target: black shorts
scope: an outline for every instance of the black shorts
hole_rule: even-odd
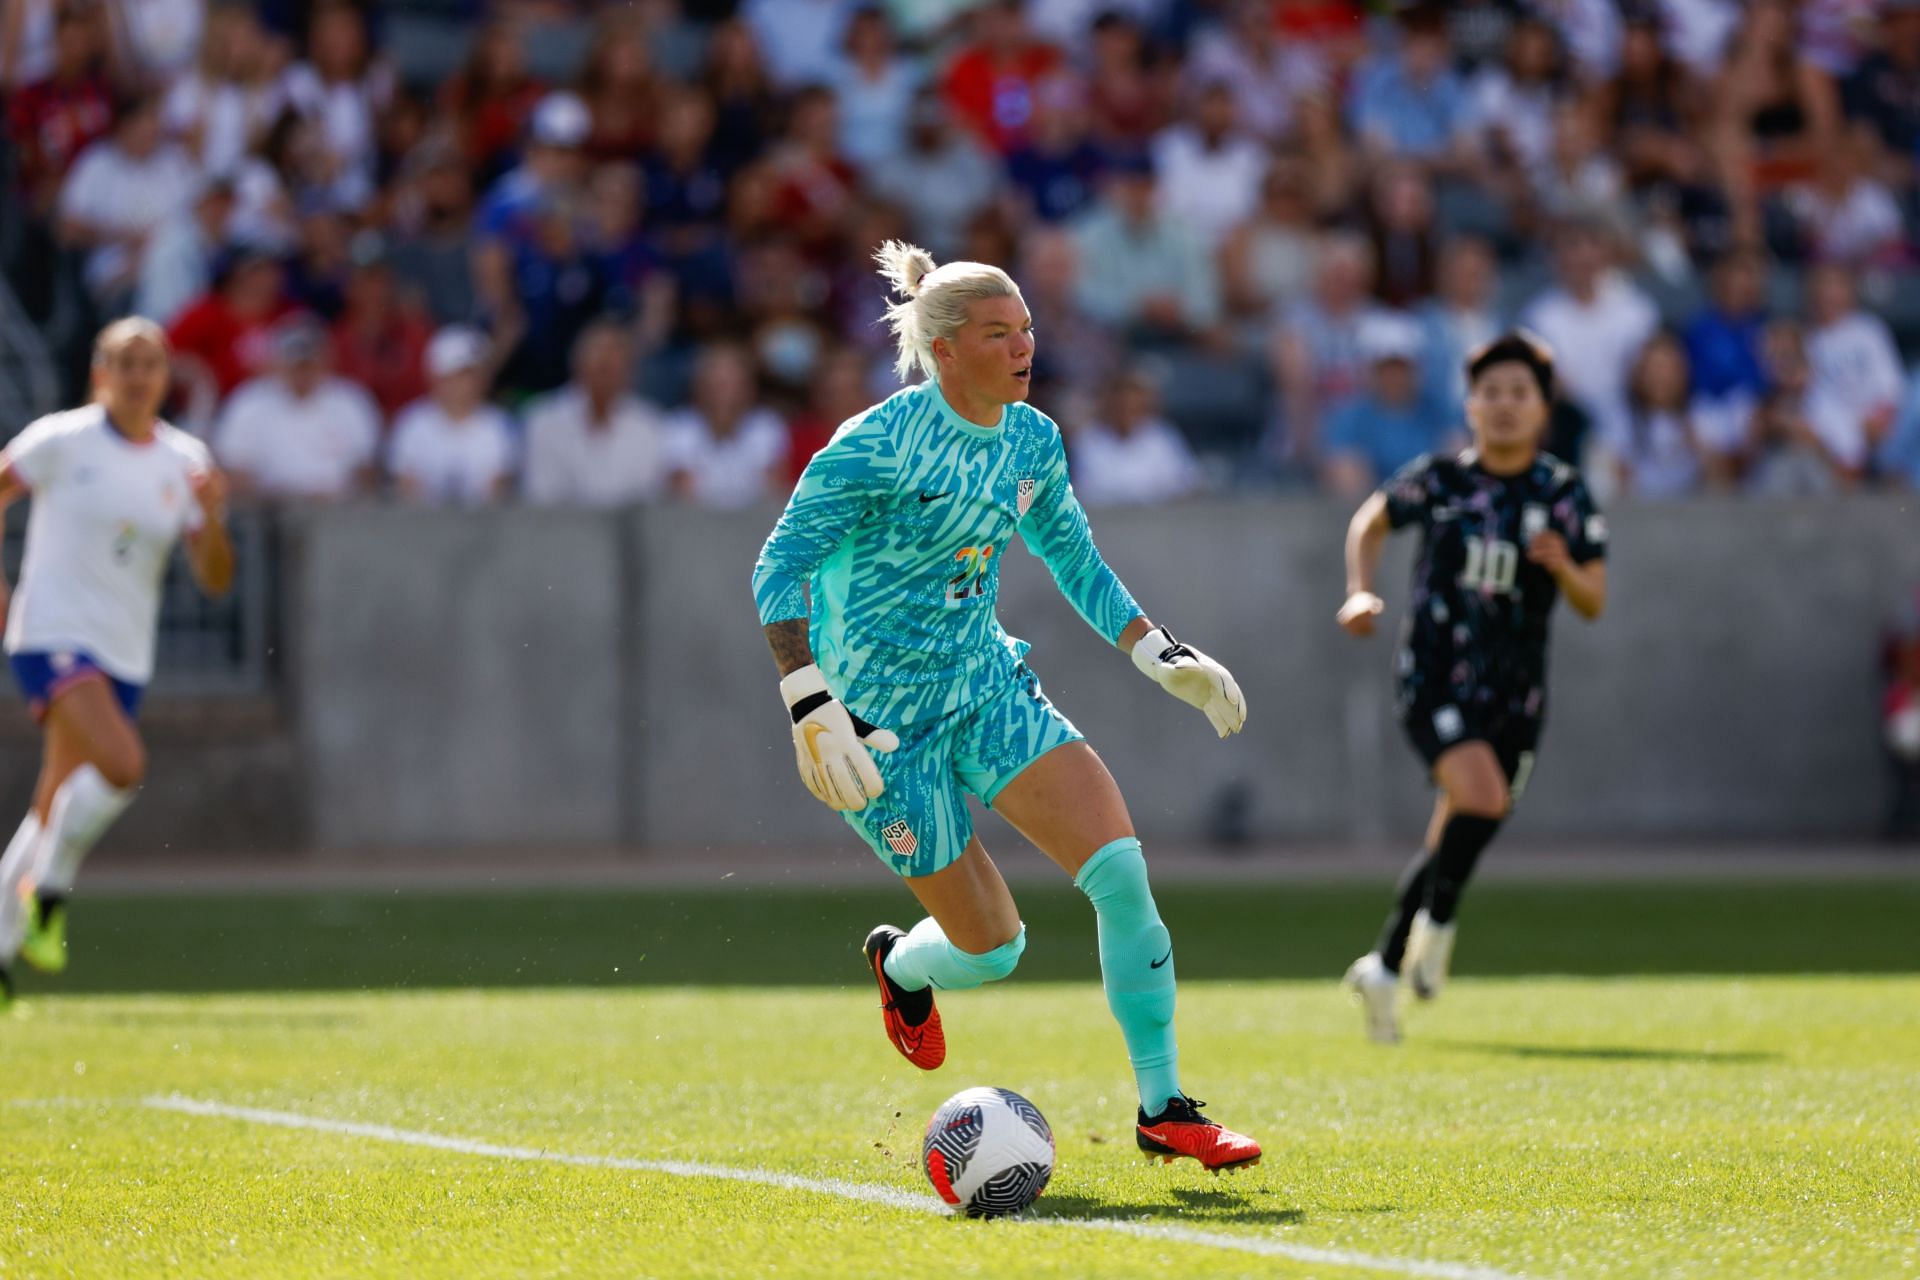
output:
[[[1508,782],[1513,802],[1517,803],[1528,781],[1545,718],[1506,698],[1474,696],[1476,691],[1464,691],[1466,695],[1455,700],[1451,695],[1460,692],[1441,685],[1440,697],[1422,696],[1402,700],[1401,723],[1410,741],[1431,770],[1442,754],[1466,741],[1484,741],[1492,748]]]

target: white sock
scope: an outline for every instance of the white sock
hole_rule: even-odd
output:
[[[136,792],[112,787],[92,764],[83,764],[73,771],[57,791],[50,809],[46,837],[41,841],[31,876],[38,893],[69,895],[83,858],[130,803]]]
[[[22,878],[30,872],[42,828],[37,815],[30,809],[0,857],[0,962],[9,961],[18,950],[25,923],[25,915],[18,898],[18,889]]]

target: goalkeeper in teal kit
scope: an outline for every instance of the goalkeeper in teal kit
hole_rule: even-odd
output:
[[[890,241],[877,256],[901,300],[889,309],[903,378],[917,364],[928,378],[848,421],[810,463],[754,567],[755,600],[779,669],[802,779],[815,797],[838,811],[911,889],[929,915],[907,932],[882,924],[865,940],[890,1040],[914,1065],[931,1070],[944,1062],[946,1046],[933,992],[973,987],[1009,976],[1025,947],[1025,930],[1005,882],[973,832],[964,793],[978,796],[1069,873],[1096,908],[1103,982],[1140,1088],[1137,1144],[1152,1157],[1191,1156],[1213,1171],[1258,1163],[1259,1144],[1206,1118],[1179,1086],[1174,1028],[1175,972],[1172,943],[1152,898],[1141,848],[1118,788],[1096,754],[1046,697],[995,613],[1000,564],[1014,534],[1039,556],[1083,619],[1165,689],[1203,711],[1222,738],[1242,728],[1245,702],[1227,669],[1152,624],[1100,556],[1069,482],[1063,444],[1054,423],[1024,403],[1035,345],[1031,322],[1016,284],[1000,269],[974,262],[936,266],[923,250]]]

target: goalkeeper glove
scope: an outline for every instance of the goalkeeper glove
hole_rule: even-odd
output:
[[[1156,628],[1138,640],[1131,651],[1135,666],[1171,694],[1203,711],[1221,739],[1239,731],[1245,723],[1246,705],[1237,683],[1223,665],[1177,640],[1164,628]]]
[[[869,801],[882,795],[886,789],[870,752],[891,753],[900,742],[895,733],[876,727],[855,716],[831,694],[817,665],[810,664],[784,676],[779,686],[793,719],[793,736],[799,772],[810,793],[834,810],[859,812]]]

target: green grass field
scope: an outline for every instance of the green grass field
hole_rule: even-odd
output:
[[[1022,892],[1031,963],[1008,985],[943,1001],[953,1055],[940,1073],[917,1074],[885,1045],[855,950],[867,923],[908,914],[900,892],[384,894],[95,898],[75,910],[73,972],[33,983],[0,1027],[0,1276],[975,1276],[1920,1277],[1920,881],[1851,885],[1481,887],[1464,922],[1456,983],[1437,1006],[1413,1010],[1404,1047],[1369,1046],[1332,980],[1372,932],[1379,887],[1167,888],[1160,896],[1179,943],[1186,1085],[1267,1145],[1264,1166],[1229,1178],[1144,1163],[1131,1151],[1131,1084],[1092,969],[1090,912],[1069,894]],[[1028,1221],[981,1224],[934,1217],[916,1159],[922,1119],[948,1093],[977,1082],[1018,1088],[1048,1113],[1059,1141],[1059,1173]]]

